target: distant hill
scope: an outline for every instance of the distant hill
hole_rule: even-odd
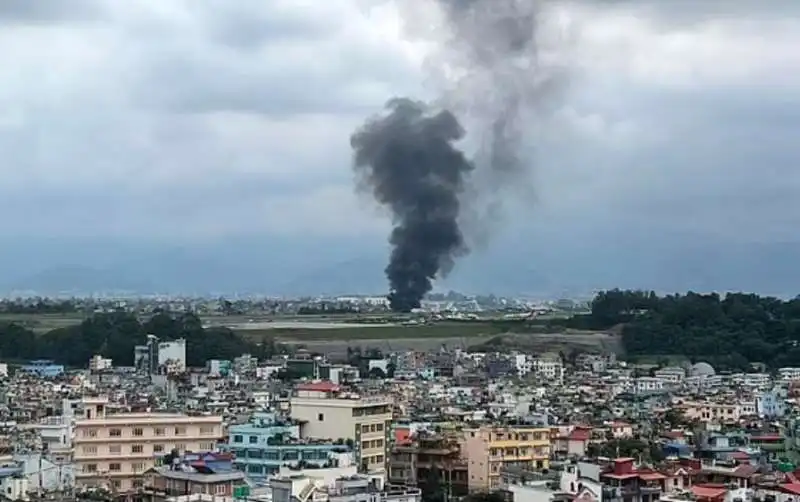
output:
[[[324,294],[384,294],[387,288],[384,272],[388,252],[383,241],[355,242],[345,239],[239,239],[174,247],[140,243],[132,244],[85,241],[65,242],[0,242],[0,293],[35,291],[42,294],[126,291],[134,293],[214,294],[257,293],[290,296]],[[764,294],[794,296],[800,292],[800,267],[796,266],[800,243],[782,243],[721,246],[695,240],[652,240],[622,235],[608,241],[589,235],[580,246],[554,239],[539,244],[526,240],[499,240],[487,252],[477,252],[458,262],[451,276],[435,285],[438,290],[452,289],[468,293],[525,294],[534,296],[565,297],[587,296],[596,290],[616,287],[653,289],[660,292],[695,291],[752,291]]]

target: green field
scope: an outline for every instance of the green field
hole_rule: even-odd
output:
[[[82,314],[77,313],[75,314],[0,314],[0,323],[17,323],[37,333],[44,333],[51,330],[70,326],[78,324],[86,317]]]
[[[361,327],[355,326],[350,326],[339,328],[335,327],[320,329],[289,328],[245,329],[234,330],[244,337],[258,342],[265,337],[273,337],[277,340],[360,340],[446,338],[467,337],[490,336],[506,332],[506,328],[490,322],[452,322],[441,322],[427,325],[416,325],[412,326],[392,325],[376,327],[368,326]]]
[[[404,324],[396,317],[392,319],[360,318],[350,315],[334,315],[328,316],[317,315],[274,318],[253,318],[242,316],[224,317],[214,316],[202,317],[203,322],[210,326],[228,327],[243,337],[258,342],[267,337],[282,341],[390,340],[403,339],[470,338],[513,332],[553,332],[543,325],[524,324],[518,321],[489,320],[471,321],[439,321],[426,324]],[[77,314],[0,314],[0,323],[14,322],[20,324],[37,333],[44,333],[54,329],[66,327],[80,323],[86,316]],[[376,320],[386,324],[375,324]]]

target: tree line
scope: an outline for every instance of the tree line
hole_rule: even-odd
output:
[[[265,339],[258,343],[247,340],[229,329],[222,327],[204,328],[200,319],[193,313],[175,314],[160,312],[142,321],[130,312],[96,313],[76,325],[55,329],[39,335],[21,325],[13,322],[0,325],[0,360],[27,360],[41,358],[51,359],[58,363],[73,367],[85,367],[92,356],[98,354],[112,359],[116,365],[127,366],[133,365],[134,347],[145,343],[147,334],[156,335],[162,342],[184,337],[186,344],[187,366],[203,366],[208,359],[232,359],[246,353],[261,358],[271,357],[282,348],[271,339]]]
[[[591,313],[569,319],[569,327],[591,329],[607,329],[621,325],[622,341],[626,354],[634,356],[661,356],[682,355],[693,361],[706,361],[718,369],[739,370],[749,369],[752,363],[763,363],[770,367],[800,366],[800,297],[789,300],[743,293],[731,293],[726,295],[689,293],[660,296],[653,292],[612,290],[598,293],[591,304]]]

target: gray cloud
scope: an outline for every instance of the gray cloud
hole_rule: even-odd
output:
[[[0,25],[4,23],[29,23],[33,24],[46,23],[57,23],[92,20],[100,16],[103,10],[101,4],[95,0],[72,0],[68,2],[59,2],[19,0],[4,0],[0,5]]]
[[[364,9],[359,1],[176,2],[83,2],[0,2],[0,51],[5,57],[0,72],[1,211],[23,215],[4,226],[5,236],[35,239],[38,235],[132,238],[174,243],[223,241],[231,236],[321,239],[339,235],[358,246],[382,242],[387,222],[369,202],[358,198],[351,191],[348,136],[353,127],[395,94],[420,95],[442,82],[421,69],[428,48],[401,40],[402,29],[389,3]],[[555,2],[553,14],[564,17],[572,43],[563,50],[576,75],[553,120],[531,125],[525,135],[537,163],[535,207],[519,197],[509,203],[510,219],[496,246],[504,246],[510,234],[527,236],[515,246],[532,248],[558,228],[560,246],[583,246],[581,236],[591,227],[593,246],[610,246],[632,233],[654,253],[681,248],[685,234],[704,241],[706,248],[792,242],[800,213],[800,155],[793,136],[800,124],[800,59],[794,54],[800,42],[800,10],[794,2],[759,4],[746,1],[727,3],[724,15],[710,2],[572,2]],[[674,268],[676,258],[660,260]]]

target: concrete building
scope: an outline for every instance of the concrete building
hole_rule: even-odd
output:
[[[149,470],[145,475],[146,494],[153,496],[152,500],[170,500],[170,495],[206,495],[214,501],[219,502],[235,498],[244,499],[250,492],[245,473],[235,470],[230,455],[224,454],[204,453],[206,454],[188,454],[175,460],[173,464],[160,466]]]
[[[541,377],[551,382],[560,384],[563,383],[564,375],[564,367],[559,355],[543,355],[545,356],[535,359],[532,363],[532,370]]]
[[[153,374],[157,373],[159,362],[159,347],[158,338],[154,335],[147,335],[147,342],[143,345],[138,345],[134,347],[134,365],[137,370],[143,373],[149,374]]]
[[[679,367],[665,367],[655,371],[654,376],[669,385],[680,385],[686,377],[686,369]]]
[[[164,366],[172,368],[179,373],[186,369],[186,343],[185,339],[178,339],[172,341],[162,342],[158,344],[158,353],[157,358],[159,367]]]
[[[391,430],[393,402],[389,396],[364,396],[344,391],[337,385],[329,382],[299,385],[290,400],[291,418],[303,421],[302,436],[335,440],[351,440],[354,445],[356,463],[363,472],[385,472],[388,458]]]
[[[422,497],[419,488],[391,487],[384,486],[379,479],[356,476],[336,479],[333,484],[327,485],[321,480],[307,476],[277,477],[270,482],[272,502],[390,502],[421,502]]]
[[[501,486],[501,472],[508,467],[536,470],[548,469],[551,448],[549,428],[543,427],[517,426],[495,427],[486,427],[464,430],[465,437],[462,449],[468,461],[469,485],[470,490],[484,491],[496,489]]]
[[[786,401],[775,391],[771,391],[767,392],[762,392],[756,395],[755,401],[756,405],[756,411],[759,417],[770,418],[782,418],[786,412]]]
[[[142,486],[142,474],[156,465],[156,458],[175,450],[179,452],[193,451],[197,452],[214,450],[218,441],[222,438],[222,418],[215,416],[192,416],[164,413],[127,413],[106,415],[107,400],[95,398],[84,402],[84,418],[76,420],[74,426],[75,436],[73,440],[76,486],[106,486],[121,492],[128,491]]]
[[[21,366],[19,370],[23,372],[34,374],[42,378],[55,378],[64,374],[65,369],[63,365],[56,364],[51,360],[43,360],[32,360],[29,364]]]
[[[109,358],[105,358],[100,355],[94,355],[89,362],[89,370],[93,373],[111,369],[113,365],[113,361]]]
[[[276,474],[285,466],[297,467],[305,465],[321,467],[334,464],[334,458],[337,453],[345,453],[351,449],[345,444],[334,444],[330,441],[307,439],[301,439],[299,424],[279,422],[273,413],[255,413],[248,424],[230,426],[228,441],[224,448],[235,455],[235,464],[238,469],[247,473],[249,477],[256,479]]]

